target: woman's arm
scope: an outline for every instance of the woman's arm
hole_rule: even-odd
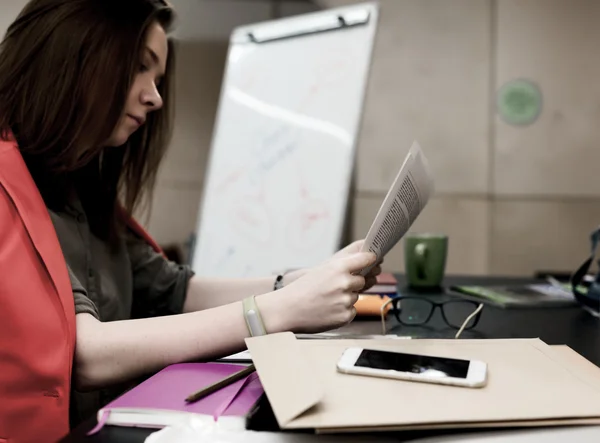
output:
[[[171,316],[109,322],[101,322],[89,314],[80,314],[76,316],[77,335],[76,348],[75,381],[80,390],[95,389],[129,380],[142,375],[156,371],[170,364],[187,361],[204,360],[240,351],[244,348],[244,340],[248,335],[241,301],[205,311]],[[274,312],[275,303],[269,303],[268,299],[272,295],[267,294],[255,298],[257,305],[262,314],[266,329],[270,332],[283,332],[289,322],[285,317],[286,312]]]
[[[242,303],[238,301],[215,308],[184,314],[143,319],[108,322],[102,323],[89,314],[77,314],[77,333],[75,363],[75,384],[80,389],[93,389],[129,380],[142,375],[154,372],[170,364],[186,361],[205,360],[229,354],[244,349],[244,339],[249,335],[243,313]],[[276,292],[269,292],[255,297],[267,333],[287,331],[300,332],[317,332],[339,327],[351,321],[355,314],[354,305],[358,297],[356,292],[365,285],[365,278],[353,274],[375,262],[374,254],[360,253],[328,262],[307,273],[305,277]]]
[[[195,312],[220,306],[242,300],[251,295],[262,294],[273,291],[276,276],[261,278],[244,279],[204,278],[194,276],[189,281],[184,308],[184,312]],[[285,287],[299,278],[307,272],[307,269],[302,269],[289,272],[284,275],[283,284]]]
[[[184,308],[184,312],[193,312],[208,309],[241,300],[250,295],[261,294],[272,291],[275,280],[275,276],[265,278],[243,279],[224,279],[192,277],[188,286]],[[335,254],[330,260],[340,259],[357,253],[361,250],[364,240],[359,240],[350,244]],[[284,287],[289,285],[310,271],[310,269],[300,269],[285,273],[282,283]],[[381,261],[371,271],[365,278],[365,284],[361,291],[372,287],[376,282],[376,278],[381,272]]]

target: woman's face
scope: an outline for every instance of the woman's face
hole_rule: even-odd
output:
[[[148,114],[161,108],[163,104],[162,98],[158,91],[159,84],[165,74],[168,51],[167,37],[165,31],[159,24],[155,23],[149,28],[139,68],[129,93],[123,114],[106,145],[112,147],[120,146],[127,142],[128,138],[145,123]]]

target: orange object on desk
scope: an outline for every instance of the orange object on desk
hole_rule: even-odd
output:
[[[382,297],[378,295],[366,294],[360,294],[358,300],[354,306],[357,312],[357,316],[375,316],[379,317],[381,314],[381,306],[391,298],[387,296]],[[387,316],[387,314],[391,308],[391,304],[387,304],[384,311]]]

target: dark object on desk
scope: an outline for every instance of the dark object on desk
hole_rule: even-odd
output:
[[[444,292],[444,287],[442,286],[420,287],[408,286],[408,288],[410,292],[418,295],[434,295],[439,294]],[[401,293],[405,294],[407,292],[405,291]]]
[[[570,285],[559,285],[542,282],[522,285],[501,285],[493,286],[471,285],[455,285],[450,287],[450,291],[466,296],[471,299],[473,299],[505,308],[562,307],[569,307],[576,306],[577,303],[570,290]]]
[[[544,280],[550,277],[560,281],[569,281],[573,272],[562,271],[542,270],[537,270],[534,274],[534,278],[537,280]]]
[[[597,273],[592,282],[586,285],[584,280],[591,266],[595,259],[596,253],[600,239],[600,227],[591,234],[591,252],[590,256],[579,268],[573,275],[571,279],[571,284],[573,288],[573,293],[577,301],[583,306],[592,312],[596,316],[600,315],[600,272]],[[596,262],[600,267],[600,260]]]
[[[211,384],[188,396],[185,400],[188,403],[193,403],[233,383],[246,377],[252,373],[256,370],[253,364],[251,364],[243,369],[237,372],[231,374]]]

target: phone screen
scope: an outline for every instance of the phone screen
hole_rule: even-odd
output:
[[[418,355],[365,349],[361,353],[354,366],[366,367],[375,369],[390,370],[442,377],[449,377],[466,379],[468,374],[469,366],[469,361],[449,358]]]

